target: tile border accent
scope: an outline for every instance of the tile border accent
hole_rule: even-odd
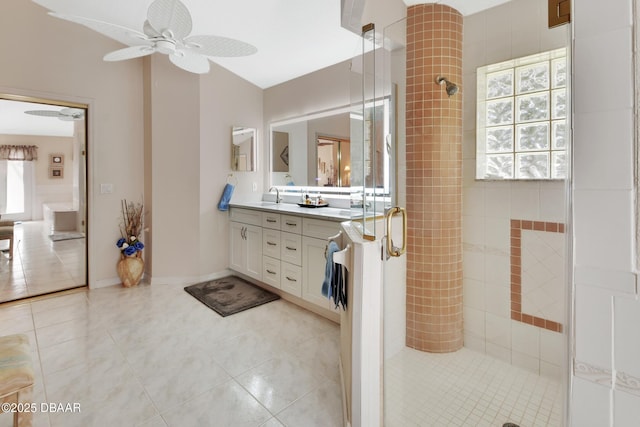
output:
[[[555,332],[561,333],[563,329],[562,324],[557,322],[531,315],[522,312],[522,230],[564,233],[565,229],[565,225],[561,223],[511,219],[511,246],[511,254],[510,258],[511,274],[511,319]]]
[[[590,382],[611,388],[640,397],[640,378],[628,374],[624,372],[616,371],[614,377],[612,371],[604,368],[574,359],[573,374],[578,377]]]
[[[575,376],[591,382],[609,387],[613,387],[612,371],[604,368],[576,360],[574,360],[574,365],[573,370]]]
[[[640,396],[640,378],[635,377],[623,372],[616,372],[616,389],[638,396]]]

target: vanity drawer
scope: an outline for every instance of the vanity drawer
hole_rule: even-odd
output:
[[[303,218],[303,235],[322,239],[326,239],[337,234],[340,229],[340,222],[324,220],[320,220],[309,218]]]
[[[297,234],[302,234],[302,218],[297,216],[285,215],[281,215],[281,230],[284,231]]]
[[[281,231],[263,228],[263,236],[262,240],[263,248],[263,254],[275,258],[279,258],[281,250]]]
[[[281,280],[280,284],[282,290],[299,297],[303,296],[302,295],[302,268],[299,266],[291,264],[286,262],[281,262]]]
[[[290,233],[281,232],[281,242],[280,259],[285,262],[286,262],[300,266],[302,259],[302,240],[301,235]]]
[[[262,214],[261,212],[249,209],[235,208],[231,208],[230,213],[230,219],[233,221],[239,222],[252,225],[260,226],[262,222]]]
[[[263,282],[276,288],[280,288],[281,276],[281,262],[268,256],[263,256],[263,260],[262,279]]]
[[[281,215],[276,213],[264,212],[262,214],[262,226],[266,228],[280,230],[281,226]]]

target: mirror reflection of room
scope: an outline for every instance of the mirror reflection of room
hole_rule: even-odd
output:
[[[73,107],[7,99],[0,99],[0,302],[7,301],[69,289],[86,285],[85,190],[85,109]]]
[[[232,170],[237,171],[255,171],[255,152],[256,130],[257,129],[238,126],[234,126],[232,129]]]
[[[345,138],[325,137],[327,136],[317,135],[317,158],[318,162],[317,175],[317,185],[327,187],[348,187],[350,184],[350,141]]]

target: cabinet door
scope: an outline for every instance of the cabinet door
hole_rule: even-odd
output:
[[[303,277],[302,298],[324,308],[332,308],[330,301],[322,295],[322,286],[325,275],[326,260],[324,255],[327,244],[327,240],[314,238],[305,236],[302,241],[303,249]]]
[[[300,266],[295,265],[285,262],[281,262],[281,289],[293,295],[300,297],[302,293],[302,270]]]
[[[245,225],[244,224],[232,221],[231,223],[230,247],[230,268],[239,272],[244,273],[245,269],[244,229]]]
[[[262,279],[262,228],[257,226],[249,225],[245,225],[245,248],[246,274],[251,277],[260,280]]]

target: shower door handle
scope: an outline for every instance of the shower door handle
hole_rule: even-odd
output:
[[[388,256],[393,257],[399,257],[406,252],[407,234],[407,218],[406,209],[397,206],[388,210],[385,215],[386,219],[386,248]],[[392,238],[392,218],[399,214],[402,216],[402,246],[399,248],[394,246]]]

